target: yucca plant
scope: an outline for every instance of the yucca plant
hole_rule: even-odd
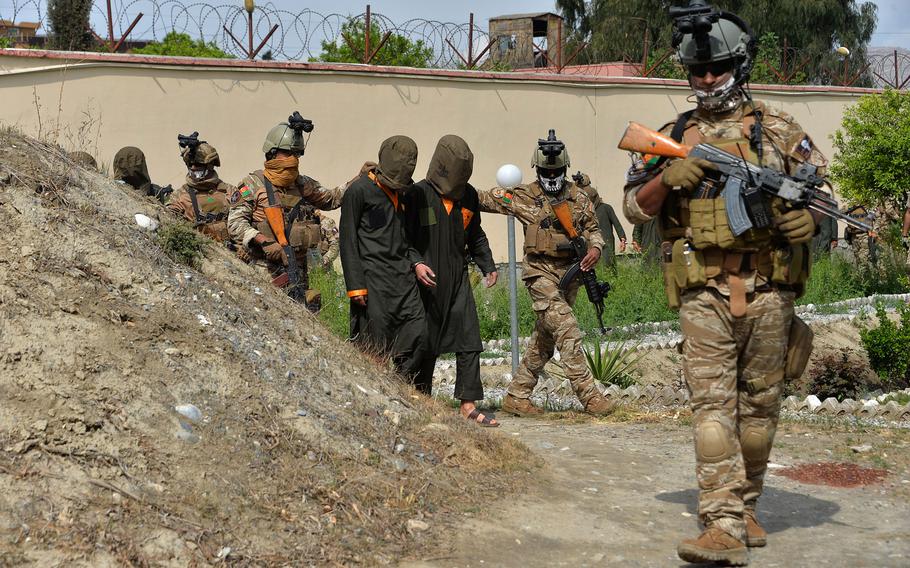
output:
[[[632,373],[639,360],[644,356],[645,352],[639,351],[637,343],[629,347],[627,341],[620,343],[616,349],[610,349],[606,346],[602,346],[596,340],[589,345],[583,348],[587,364],[596,380],[607,385],[614,384],[623,389],[637,383]]]

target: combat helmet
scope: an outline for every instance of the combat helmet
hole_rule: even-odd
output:
[[[287,122],[282,122],[271,129],[267,135],[263,144],[262,151],[270,160],[278,149],[298,155],[304,154],[306,145],[303,134],[312,132],[314,128],[313,122],[302,117],[296,110],[289,118]]]
[[[203,141],[196,146],[194,150],[188,146],[181,151],[181,156],[187,167],[194,165],[199,165],[204,166],[208,169],[221,166],[220,158],[216,149],[211,145]]]
[[[676,49],[680,63],[687,67],[691,76],[697,68],[712,69],[712,74],[717,75],[727,71],[733,71],[728,81],[709,92],[695,89],[695,94],[700,107],[713,112],[722,112],[736,107],[740,100],[741,86],[749,80],[757,48],[754,35],[747,23],[735,14],[718,10],[701,0],[691,0],[688,7],[672,7],[669,12],[674,21],[673,45]]]
[[[564,143],[556,138],[555,130],[550,128],[547,139],[540,139],[532,157],[532,165],[536,170],[539,184],[544,191],[551,194],[559,193],[564,187],[566,180],[566,173],[571,164],[569,154]]]

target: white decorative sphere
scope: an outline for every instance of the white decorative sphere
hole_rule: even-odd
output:
[[[522,174],[520,169],[516,165],[510,164],[506,164],[499,168],[496,175],[497,184],[501,187],[507,189],[511,189],[521,184],[522,182]]]

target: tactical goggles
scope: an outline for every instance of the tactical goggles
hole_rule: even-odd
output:
[[[729,72],[732,72],[734,67],[734,62],[731,58],[726,60],[695,64],[689,66],[688,68],[690,75],[698,77],[703,77],[710,72],[713,76],[717,77]]]

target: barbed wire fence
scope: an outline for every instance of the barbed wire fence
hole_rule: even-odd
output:
[[[650,40],[646,31],[642,32],[639,46],[631,37],[618,62],[590,64],[603,59],[594,47],[563,32],[561,22],[556,41],[519,35],[491,37],[486,22],[475,22],[472,13],[463,24],[416,18],[398,23],[367,6],[357,15],[324,14],[308,9],[291,11],[279,8],[273,2],[257,3],[249,13],[241,2],[216,4],[183,0],[94,0],[91,18],[94,28],[103,29],[107,39],[95,32],[99,42],[116,52],[128,38],[133,41],[161,41],[169,32],[178,32],[212,43],[235,58],[254,58],[267,52],[272,59],[288,61],[320,60],[325,46],[347,44],[354,48],[346,32],[354,29],[379,31],[379,40],[372,46],[367,38],[360,63],[368,63],[384,48],[386,40],[394,35],[419,43],[432,54],[426,62],[429,67],[447,69],[484,69],[576,75],[662,77],[679,75],[670,47]],[[866,83],[885,88],[906,89],[910,84],[910,53],[898,50],[870,50],[863,63],[842,59],[842,68],[833,65],[825,71],[823,79],[826,84],[850,86]],[[821,54],[805,53],[783,42],[777,60],[765,62],[775,82],[787,84],[797,81],[801,67]],[[0,0],[0,19],[18,22],[26,18],[46,24],[46,0]],[[524,54],[517,65],[508,63],[506,51]]]

